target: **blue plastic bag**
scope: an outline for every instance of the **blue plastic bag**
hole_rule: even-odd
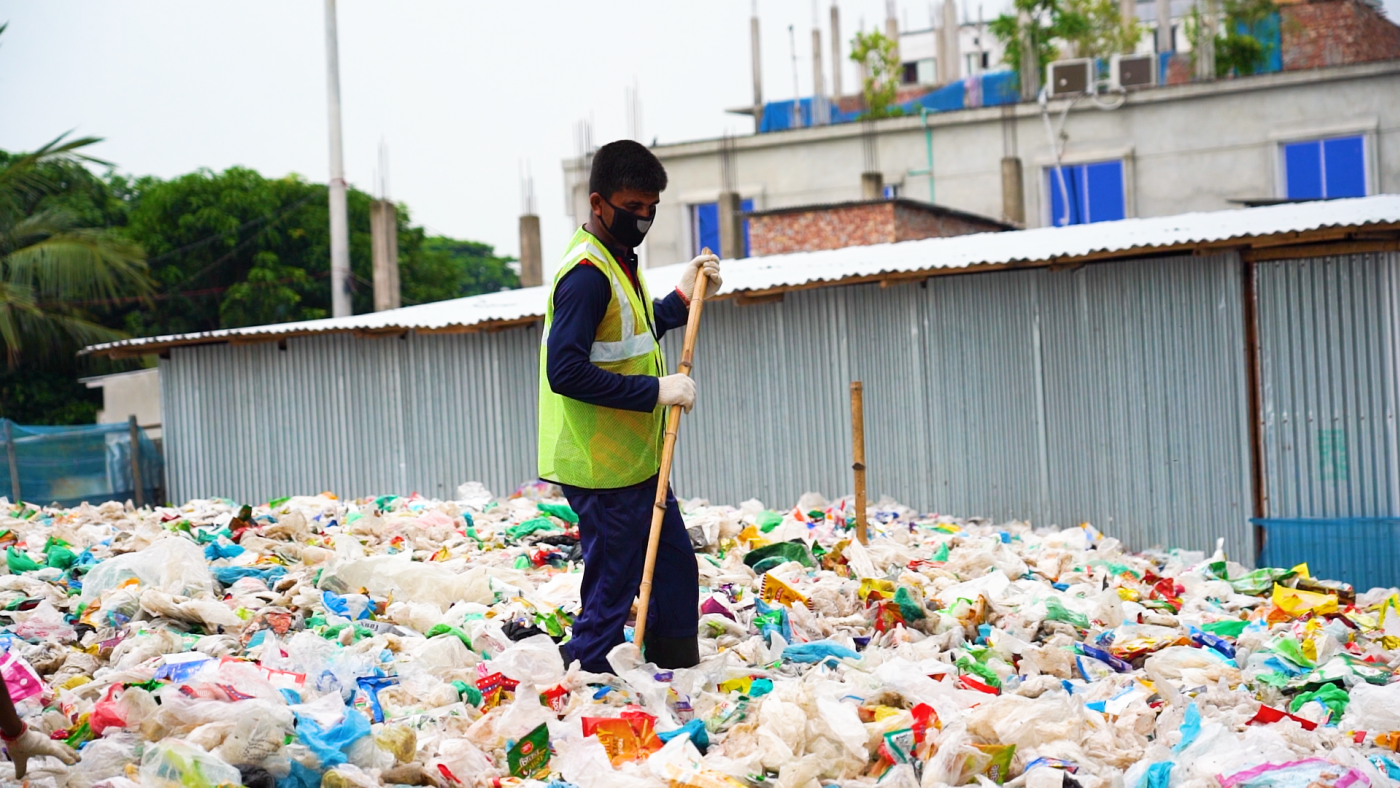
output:
[[[846,658],[859,659],[859,653],[831,641],[817,641],[808,643],[791,645],[784,649],[782,656],[784,660],[801,663],[810,664],[825,661],[830,665],[835,665],[837,660]]]
[[[314,720],[299,713],[295,714],[297,735],[306,746],[313,751],[320,760],[323,769],[328,769],[347,762],[347,751],[353,743],[371,732],[370,721],[358,711],[346,706],[342,721],[328,730],[323,730]]]
[[[1173,747],[1173,752],[1180,753],[1192,744],[1199,735],[1201,728],[1201,717],[1194,699],[1189,705],[1186,710],[1183,722],[1180,727],[1182,738],[1180,743]]]
[[[709,744],[708,733],[703,720],[695,719],[678,728],[669,731],[656,733],[657,737],[664,742],[668,742],[672,739],[682,735],[688,735],[692,744],[703,754],[707,751]]]

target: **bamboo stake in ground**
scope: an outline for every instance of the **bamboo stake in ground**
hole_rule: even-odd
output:
[[[682,408],[678,405],[672,405],[668,413],[657,487],[637,608],[637,620],[634,632],[634,643],[640,650],[643,646],[653,580],[654,568],[666,508],[673,455]],[[682,356],[677,369],[678,374],[690,375],[694,348],[707,285],[707,276],[702,265],[698,272],[690,304],[683,343]],[[710,249],[702,249],[702,254],[711,254]]]
[[[862,545],[867,544],[867,517],[866,476],[863,415],[863,387],[860,381],[851,382],[851,402],[853,441],[853,463],[855,491],[856,535],[858,540]]]

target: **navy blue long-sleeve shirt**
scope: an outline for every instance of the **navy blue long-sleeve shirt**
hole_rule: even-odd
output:
[[[550,386],[555,393],[593,405],[648,413],[656,407],[659,390],[658,378],[646,375],[623,375],[605,370],[590,362],[591,348],[612,296],[610,281],[606,274],[591,264],[578,264],[556,284],[553,295],[554,314],[547,342],[548,360],[546,372]],[[662,299],[655,299],[653,334],[659,340],[669,330],[685,325],[689,308],[676,290]],[[637,257],[633,254],[610,247],[609,251],[628,275],[633,287],[638,287],[636,277]]]

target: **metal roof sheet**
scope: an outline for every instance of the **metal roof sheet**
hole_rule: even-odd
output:
[[[720,296],[769,293],[788,289],[946,270],[1050,263],[1210,245],[1270,237],[1286,242],[1297,236],[1324,229],[1400,224],[1400,194],[1186,214],[1081,225],[968,235],[753,258],[726,263]],[[543,317],[548,288],[531,287],[346,317],[124,340],[90,346],[83,353],[154,352],[166,347],[226,341],[260,341],[305,334],[468,330],[478,326],[509,324]],[[653,293],[665,293],[677,284],[684,264],[646,269],[644,274]]]

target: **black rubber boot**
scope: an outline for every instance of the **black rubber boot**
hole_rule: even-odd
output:
[[[698,636],[671,638],[647,635],[645,646],[645,659],[663,669],[671,670],[695,667],[699,662]]]

